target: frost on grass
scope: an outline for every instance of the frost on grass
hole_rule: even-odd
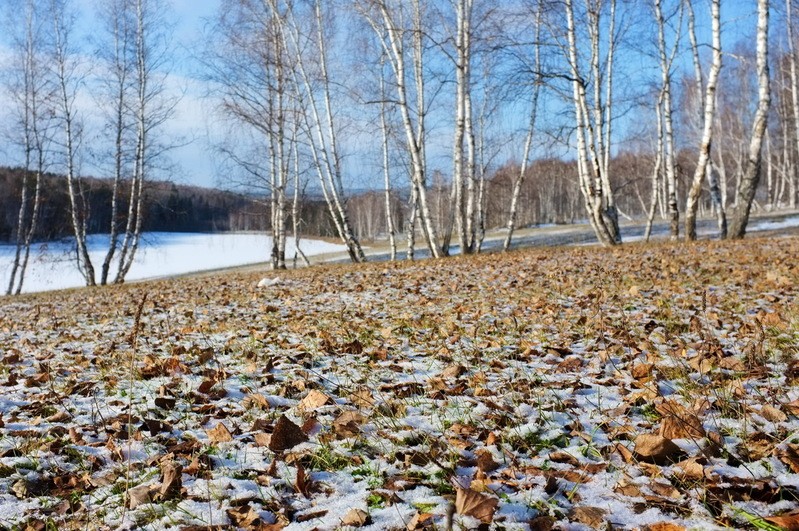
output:
[[[743,242],[537,251],[407,264],[325,267],[285,273],[285,280],[262,289],[258,273],[166,281],[1,300],[0,314],[0,527],[199,529],[229,527],[270,530],[335,529],[582,529],[795,528],[799,519],[799,333],[797,241],[764,239]]]

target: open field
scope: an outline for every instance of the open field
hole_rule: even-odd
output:
[[[258,264],[262,267],[272,245],[272,239],[266,233],[174,233],[152,232],[143,234],[141,246],[138,250],[134,264],[126,278],[126,282],[178,276],[203,271],[216,270]],[[68,240],[34,244],[26,275],[23,292],[28,293],[80,287],[86,284],[75,262],[74,242]],[[344,245],[318,240],[304,239],[299,246],[307,256],[340,252],[345,249]],[[16,249],[15,245],[0,245],[0,285],[5,289],[9,282]],[[108,235],[91,235],[88,240],[90,255],[98,271],[108,250]],[[296,251],[295,243],[287,241],[287,256],[293,256]],[[116,271],[116,260],[111,269],[111,281]]]
[[[25,529],[171,528],[178,529],[447,529],[523,529],[799,529],[799,237],[691,244],[628,245],[617,249],[555,248],[423,262],[328,266],[270,274],[271,286],[256,287],[264,273],[241,272],[0,299],[0,527]]]

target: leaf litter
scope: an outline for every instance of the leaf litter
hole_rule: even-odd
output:
[[[223,529],[267,530],[332,529],[620,529],[665,530],[726,528],[793,529],[799,527],[799,314],[797,300],[799,240],[788,238],[676,245],[633,245],[618,249],[550,249],[422,262],[323,267],[279,273],[279,282],[260,286],[257,274],[238,273],[1,299],[0,317],[0,527],[36,529]]]

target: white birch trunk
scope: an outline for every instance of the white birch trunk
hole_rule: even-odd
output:
[[[699,147],[697,164],[688,194],[686,206],[685,233],[687,240],[696,240],[696,219],[700,196],[702,183],[705,179],[709,169],[711,144],[713,135],[713,124],[716,101],[715,94],[722,63],[722,56],[720,30],[720,0],[711,0],[712,38],[712,61],[704,96],[703,128]],[[695,64],[698,60],[696,41],[693,39],[692,46],[694,50]]]
[[[114,52],[112,68],[115,92],[114,103],[114,117],[112,125],[114,133],[114,152],[113,157],[114,171],[111,200],[111,219],[109,229],[109,244],[101,267],[100,284],[104,286],[108,283],[111,265],[119,246],[119,206],[125,161],[124,133],[127,127],[126,118],[126,108],[129,104],[128,97],[128,75],[129,71],[128,56],[128,42],[130,30],[127,21],[128,3],[112,2],[109,15],[112,26]]]
[[[672,240],[677,240],[679,236],[679,211],[677,197],[676,163],[675,158],[673,120],[671,89],[672,80],[671,71],[680,40],[680,29],[682,25],[682,6],[680,10],[680,19],[676,32],[674,46],[670,54],[668,53],[665,34],[665,21],[662,10],[661,0],[654,0],[656,22],[658,27],[658,45],[660,64],[662,89],[662,141],[658,145],[663,148],[663,153],[660,157],[665,169],[665,177],[664,181],[670,226],[670,235]]]
[[[653,223],[660,194],[660,177],[663,159],[665,154],[663,116],[662,106],[663,102],[663,91],[662,88],[656,105],[657,137],[657,146],[654,166],[651,180],[652,192],[647,217],[644,235],[644,241],[648,242],[650,238]]]
[[[739,239],[744,237],[756,191],[760,179],[762,168],[762,145],[766,130],[771,99],[770,92],[770,82],[768,57],[769,0],[758,0],[757,46],[758,104],[754,119],[745,170],[739,182],[736,195],[737,199],[729,229],[729,238]]]
[[[53,25],[54,49],[53,63],[58,91],[58,112],[62,127],[63,142],[65,162],[65,172],[70,210],[70,220],[76,243],[76,264],[88,287],[96,284],[94,268],[86,245],[86,212],[79,190],[80,185],[77,173],[77,112],[74,105],[76,92],[72,87],[74,71],[70,66],[71,59],[68,43],[71,29],[65,19],[66,3],[51,0],[51,13]]]
[[[389,147],[389,128],[387,114],[387,103],[386,105],[387,93],[385,83],[384,61],[385,57],[384,53],[381,59],[380,89],[381,101],[380,119],[381,121],[382,145],[382,160],[384,183],[384,196],[386,224],[390,247],[390,260],[395,261],[397,257],[396,230],[392,211],[390,158]]]
[[[143,190],[147,169],[148,139],[148,99],[149,65],[147,61],[147,29],[144,0],[136,0],[136,18],[135,41],[136,63],[136,89],[135,112],[136,140],[134,158],[133,176],[131,184],[125,234],[120,249],[117,273],[114,280],[115,285],[123,283],[134,262],[141,236],[143,204],[144,197]]]
[[[368,11],[363,14],[378,38],[385,52],[394,75],[397,98],[396,104],[404,130],[406,147],[411,164],[411,197],[412,201],[408,235],[409,245],[408,259],[412,259],[415,240],[414,226],[418,216],[427,247],[433,257],[438,258],[443,254],[438,242],[438,237],[428,203],[427,188],[427,173],[425,149],[426,136],[425,121],[425,93],[422,14],[420,0],[414,0],[413,5],[412,25],[410,29],[404,28],[398,17],[403,14],[403,5],[399,4],[395,10],[391,9],[386,1],[375,0],[371,4],[380,15],[373,17]],[[413,110],[410,102],[407,75],[409,54],[415,83],[416,103]],[[411,33],[411,53],[406,49],[406,33]],[[413,113],[416,117],[416,123],[412,117]]]
[[[609,208],[606,196],[609,180],[603,173],[603,164],[600,157],[604,158],[604,137],[603,114],[601,102],[601,87],[594,86],[593,124],[589,108],[584,77],[581,72],[577,43],[573,0],[566,0],[568,51],[568,60],[572,82],[572,96],[575,109],[578,173],[579,180],[590,222],[601,244],[608,246],[619,244],[619,235],[617,219],[614,215],[615,207]],[[589,32],[591,36],[591,69],[595,75],[595,83],[599,84],[599,14],[589,15]]]
[[[536,10],[534,41],[534,74],[530,113],[527,132],[524,145],[521,166],[513,187],[507,225],[507,232],[503,244],[503,251],[509,251],[516,227],[518,212],[518,208],[521,192],[526,175],[536,126],[538,107],[538,103],[542,81],[541,45],[540,44],[543,8],[543,4],[539,3]]]
[[[298,256],[302,259],[304,266],[311,266],[309,259],[300,247],[301,236],[300,235],[300,199],[301,177],[299,157],[299,143],[297,137],[297,132],[295,127],[294,135],[292,139],[292,143],[294,167],[294,185],[292,207],[292,227],[295,246],[294,265],[295,269],[297,266],[297,260]]]
[[[40,112],[41,87],[43,75],[38,58],[40,32],[38,28],[38,13],[33,2],[27,0],[24,8],[23,37],[19,51],[19,69],[22,79],[22,86],[12,87],[11,94],[17,98],[21,117],[20,125],[23,130],[23,148],[24,156],[23,177],[17,221],[14,230],[15,250],[6,293],[8,295],[21,293],[24,282],[32,241],[36,231],[41,195],[41,179],[44,168],[44,148],[45,140],[42,135],[42,119]],[[33,190],[31,195],[31,175],[33,179]],[[34,167],[34,157],[37,163]]]
[[[791,86],[790,89],[793,114],[794,138],[796,144],[797,152],[799,152],[799,82],[797,72],[797,64],[796,45],[794,40],[793,27],[793,0],[786,0],[786,15],[787,37],[789,49],[789,57]],[[795,167],[789,176],[789,197],[788,204],[791,209],[797,208],[797,180],[799,177]]]
[[[281,16],[277,0],[267,0],[275,16],[279,17],[278,28],[286,49],[292,53],[295,66],[292,73],[297,77],[295,85],[304,87],[304,94],[298,97],[307,102],[311,117],[306,117],[306,122],[310,122],[312,149],[328,209],[342,241],[346,245],[350,259],[354,262],[362,262],[366,259],[361,246],[352,229],[343,195],[341,161],[331,100],[331,85],[327,63],[327,46],[323,30],[324,24],[321,0],[314,2],[314,19],[316,26],[316,43],[319,60],[324,117],[317,99],[314,82],[308,70],[307,61],[301,44],[298,23],[291,6],[286,10],[285,16]]]

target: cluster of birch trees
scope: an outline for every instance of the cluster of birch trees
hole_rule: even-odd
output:
[[[792,28],[791,0],[781,7],[759,0],[746,13],[740,6],[734,16],[753,21],[751,50],[735,49],[736,56],[755,56],[756,89],[747,91],[738,114],[749,117],[747,157],[737,173],[731,201],[719,181],[725,148],[714,149],[714,138],[723,128],[717,115],[723,56],[722,26],[721,1],[653,0],[642,4],[607,0],[522,0],[500,4],[484,0],[360,0],[353,2],[310,0],[226,0],[210,35],[206,64],[221,103],[219,109],[235,133],[223,148],[228,160],[270,191],[274,237],[273,266],[285,266],[286,221],[297,217],[288,215],[288,190],[298,191],[303,176],[314,174],[338,233],[355,262],[364,258],[351,223],[344,184],[356,178],[346,172],[364,172],[346,159],[369,151],[375,161],[369,186],[376,189],[382,180],[386,233],[395,257],[399,233],[407,238],[407,253],[412,259],[417,237],[434,257],[446,256],[455,243],[463,253],[479,252],[484,238],[492,172],[503,162],[515,161],[517,169],[507,196],[505,249],[510,247],[516,226],[522,190],[537,157],[555,152],[575,164],[572,185],[582,193],[585,215],[604,246],[621,243],[614,162],[631,130],[631,115],[643,116],[656,127],[635,133],[649,138],[651,186],[647,235],[658,210],[669,219],[672,238],[696,239],[696,216],[706,190],[722,237],[743,237],[761,175],[771,92],[768,54],[777,31],[769,30],[770,9],[777,11],[784,28]],[[432,170],[445,168],[448,198],[446,209],[432,207]],[[392,189],[409,190],[403,228],[393,218]],[[652,75],[636,74],[628,63],[644,62]],[[795,167],[782,180],[789,182],[795,205]],[[788,120],[791,130],[781,141],[796,137],[796,117]],[[779,58],[795,66],[793,47]],[[686,179],[679,159],[695,168]],[[775,42],[792,43],[791,29]],[[243,143],[242,124],[249,135]]]
[[[620,218],[627,216],[633,180],[647,223],[647,238],[657,215],[668,221],[671,238],[696,239],[697,215],[711,213],[717,218],[720,238],[743,238],[752,208],[796,207],[799,152],[799,99],[792,0],[727,4],[717,0],[511,0],[221,0],[217,17],[209,21],[196,51],[197,66],[216,109],[211,126],[224,133],[216,148],[228,183],[244,183],[266,200],[273,240],[270,256],[273,268],[287,267],[286,242],[303,234],[303,196],[309,191],[322,197],[327,219],[355,262],[366,260],[360,238],[365,208],[380,210],[393,259],[404,244],[408,259],[422,246],[434,257],[481,251],[487,228],[504,228],[507,250],[532,195],[573,190],[581,199],[581,211],[604,246],[621,244]],[[144,191],[155,159],[164,152],[152,139],[175,110],[164,89],[169,58],[163,4],[156,0],[99,0],[102,32],[89,71],[70,40],[73,23],[68,0],[24,0],[25,9],[16,11],[13,80],[10,84],[29,182],[22,188],[17,235],[20,273],[7,289],[18,291],[37,216],[40,176],[45,170],[63,174],[70,199],[77,260],[88,283],[122,282],[135,255],[141,231]],[[74,100],[89,77],[102,115],[106,149],[90,151],[114,182],[114,216],[98,279],[87,246],[79,173],[87,151],[85,119]],[[347,192],[355,187],[372,191],[353,199]]]
[[[16,250],[6,294],[21,292],[39,217],[44,176],[51,173],[62,174],[75,244],[74,259],[87,285],[123,282],[135,259],[142,232],[145,184],[164,149],[157,137],[158,130],[172,117],[176,100],[167,94],[164,68],[168,63],[168,24],[163,18],[165,4],[157,0],[100,0],[95,5],[91,53],[76,34],[78,10],[73,0],[23,0],[10,6],[4,15],[11,40],[11,53],[6,66],[5,87],[12,103],[10,141],[22,155],[23,180],[14,237]],[[90,242],[87,230],[90,213],[82,170],[90,163],[93,172],[101,172],[113,182],[109,201],[112,214],[105,243],[98,248]]]

